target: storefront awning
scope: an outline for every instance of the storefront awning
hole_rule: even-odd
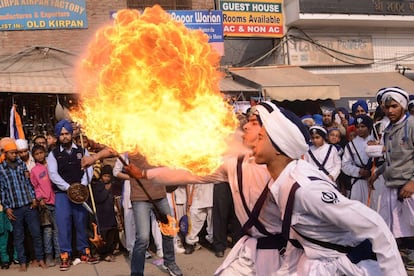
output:
[[[414,92],[414,81],[413,81],[399,73],[395,72],[381,72],[377,73],[364,73],[342,74],[323,74],[323,76],[339,83],[341,99],[335,102],[336,106],[339,106],[347,108],[351,111],[352,104],[359,99],[363,99],[367,101],[369,110],[373,111],[377,108],[376,93],[380,88],[387,87],[397,86],[402,88],[410,94]]]
[[[235,81],[239,82],[258,89],[263,93],[265,97],[269,96],[272,100],[281,101],[308,100],[339,99],[340,95],[339,90],[339,84],[334,81],[319,75],[311,73],[299,67],[293,66],[269,66],[265,67],[243,68],[233,68],[229,69]]]
[[[225,92],[258,92],[259,90],[237,82],[235,81],[230,77],[226,77],[220,80],[220,91]]]
[[[44,47],[32,47],[8,57],[0,59],[0,92],[23,93],[40,93],[63,94],[76,94],[73,77],[73,63],[76,58],[75,55],[56,49]]]

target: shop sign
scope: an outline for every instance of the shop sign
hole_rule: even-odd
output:
[[[288,42],[288,48],[289,60],[291,65],[306,66],[319,66],[358,65],[372,64],[374,58],[373,53],[372,38],[369,36],[344,36],[314,37],[312,36],[313,41],[309,41],[309,38],[304,39],[298,38],[291,38]]]
[[[284,36],[282,5],[282,0],[270,1],[272,0],[252,0],[248,1],[238,0],[240,1],[232,0],[219,0],[220,8],[223,12],[223,18],[224,36],[242,37],[271,37],[275,38]]]
[[[88,25],[85,0],[0,0],[0,31],[26,30],[47,29],[83,29],[88,27]]]

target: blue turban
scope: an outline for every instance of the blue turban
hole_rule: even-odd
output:
[[[63,119],[56,124],[55,129],[55,133],[56,137],[59,137],[61,133],[63,127],[64,128],[68,131],[68,132],[72,134],[73,132],[72,123],[65,119]]]
[[[354,115],[356,111],[358,107],[359,106],[360,106],[364,109],[367,114],[368,112],[368,106],[366,101],[364,100],[359,100],[355,102],[352,106],[352,112]]]

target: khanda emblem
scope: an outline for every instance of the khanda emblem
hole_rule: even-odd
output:
[[[333,192],[322,192],[322,196],[321,198],[323,202],[328,203],[335,204],[339,202],[338,196]]]
[[[357,118],[357,124],[359,124],[363,123],[363,119],[361,118]]]
[[[317,135],[315,134],[319,134],[318,133],[316,129],[312,129],[312,134]]]

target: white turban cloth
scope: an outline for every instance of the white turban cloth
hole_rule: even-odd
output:
[[[402,89],[398,87],[389,87],[391,88],[386,88],[383,92],[382,96],[382,100],[386,102],[387,98],[391,98],[397,102],[405,109],[407,109],[408,105],[409,97],[408,93]]]
[[[307,131],[302,123],[299,118],[294,122],[284,115],[276,105],[268,101],[261,103],[255,107],[259,114],[260,119],[265,129],[271,140],[284,154],[293,159],[300,159],[302,155],[308,151],[308,144],[303,131],[299,128],[302,127],[306,131]]]
[[[16,142],[17,150],[27,150],[28,148],[28,141],[24,139],[17,139]]]

